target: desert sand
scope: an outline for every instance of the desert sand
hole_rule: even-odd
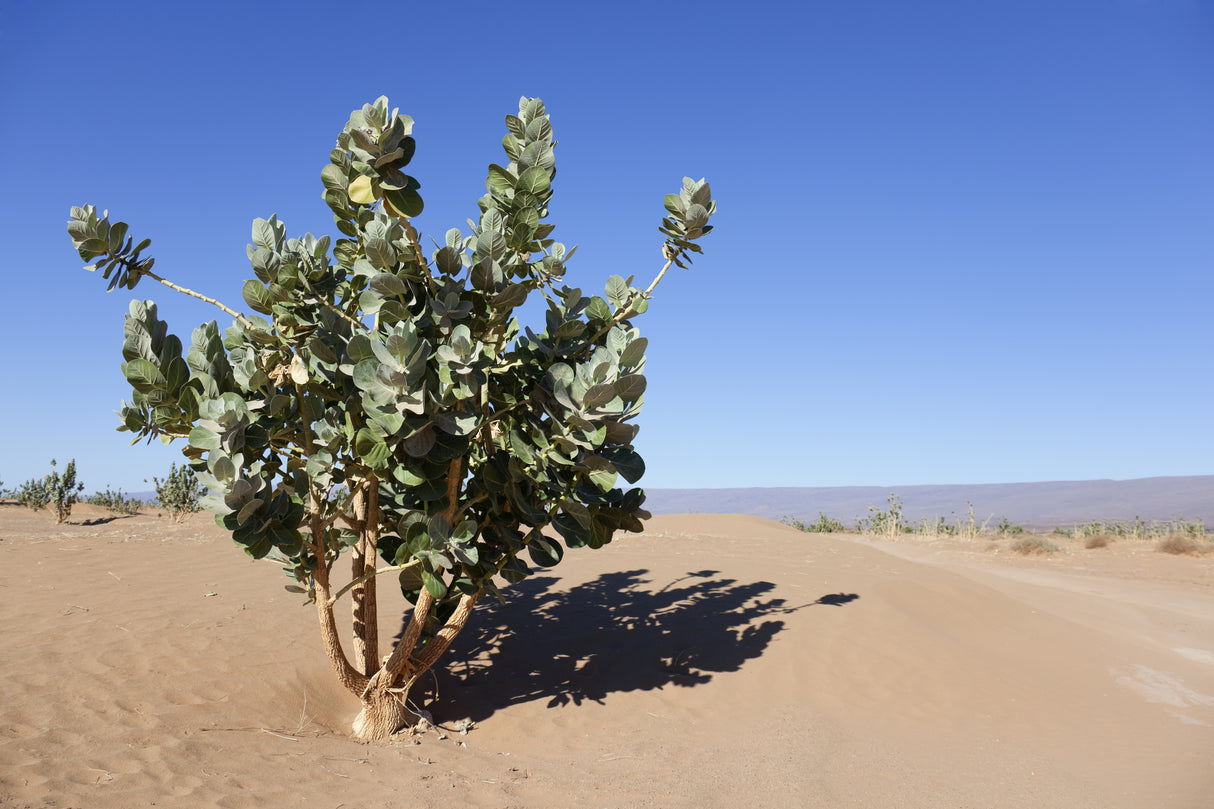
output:
[[[570,552],[560,566],[509,589],[507,606],[484,606],[422,697],[438,726],[379,745],[355,743],[346,734],[358,704],[341,690],[323,658],[313,609],[282,588],[287,581],[274,563],[249,561],[204,514],[178,526],[154,513],[118,519],[94,507],[77,506],[68,525],[15,506],[0,506],[0,807],[529,807],[1025,807],[1195,809],[1214,807],[1214,557],[1173,557],[1133,540],[1090,551],[1073,541],[1052,557],[1019,557],[997,541],[868,540],[802,533],[761,518],[724,515],[658,516],[642,535],[623,535],[603,550]]]

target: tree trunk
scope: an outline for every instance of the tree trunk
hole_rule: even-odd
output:
[[[363,707],[352,726],[353,735],[359,739],[370,741],[383,740],[412,722],[418,715],[407,707],[407,698],[410,690],[420,677],[434,665],[453,640],[466,625],[478,597],[464,594],[452,615],[434,637],[423,646],[414,658],[404,643],[409,642],[408,633],[391,656],[370,680],[361,696]],[[424,590],[414,617],[424,624],[424,613],[428,612],[433,602]],[[410,645],[416,642],[416,634]]]
[[[371,685],[362,698],[363,707],[353,723],[352,729],[354,737],[366,741],[382,741],[413,722],[417,716],[406,707],[407,690],[384,688]]]

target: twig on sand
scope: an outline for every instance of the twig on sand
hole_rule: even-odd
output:
[[[264,732],[282,739],[293,741],[298,741],[298,738],[278,733],[274,731],[269,730],[265,728],[261,728],[262,732]]]
[[[298,741],[297,737],[276,732],[263,727],[214,727],[212,728],[200,728],[200,732],[217,731],[230,731],[234,732],[247,731],[261,731],[285,740]]]

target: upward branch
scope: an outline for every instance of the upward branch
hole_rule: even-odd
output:
[[[84,267],[89,272],[101,268],[104,279],[111,280],[107,292],[118,286],[133,290],[140,279],[146,276],[176,291],[214,305],[237,320],[248,329],[254,325],[245,317],[217,300],[173,283],[150,271],[156,260],[151,257],[141,258],[141,253],[152,243],[148,238],[133,246],[133,238],[127,237],[128,225],[124,222],[110,222],[106,211],[98,219],[95,206],[72,207],[68,231],[82,260],[95,262]]]

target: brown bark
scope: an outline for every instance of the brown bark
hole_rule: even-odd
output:
[[[422,648],[417,656],[411,658],[409,678],[406,683],[406,689],[410,688],[417,679],[434,665],[466,625],[474,607],[479,598],[479,594],[462,596],[455,610],[443,626]]]
[[[352,506],[360,537],[352,552],[352,579],[357,580],[367,575],[366,580],[354,587],[352,594],[354,654],[365,676],[371,677],[379,667],[378,627],[376,585],[377,578],[374,574],[377,562],[377,547],[379,526],[378,481],[372,476],[368,476],[366,488],[356,494]]]
[[[414,715],[405,705],[406,694],[396,689],[377,688],[366,693],[363,698],[363,708],[352,724],[353,735],[357,738],[370,741],[384,740],[410,723]]]
[[[313,540],[313,550],[318,560],[313,576],[318,590],[316,601],[323,642],[327,656],[342,685],[354,694],[359,695],[366,690],[368,678],[353,667],[347,658],[342,647],[331,601],[331,588],[324,560],[323,528],[319,522],[319,517],[314,516],[312,528]]]
[[[409,656],[408,651],[416,641],[406,646],[407,636],[398,645],[392,656],[370,680],[361,697],[364,706],[352,725],[353,736],[366,740],[382,740],[409,724],[416,715],[407,705],[408,694],[419,678],[435,664],[454,639],[466,625],[479,596],[464,595],[460,600],[454,612],[441,629],[422,648],[418,657]],[[410,627],[425,624],[425,617],[418,618],[420,610],[416,609]],[[425,606],[420,597],[418,607],[424,606],[427,614],[434,601],[428,598]],[[405,662],[392,665],[401,659]]]

